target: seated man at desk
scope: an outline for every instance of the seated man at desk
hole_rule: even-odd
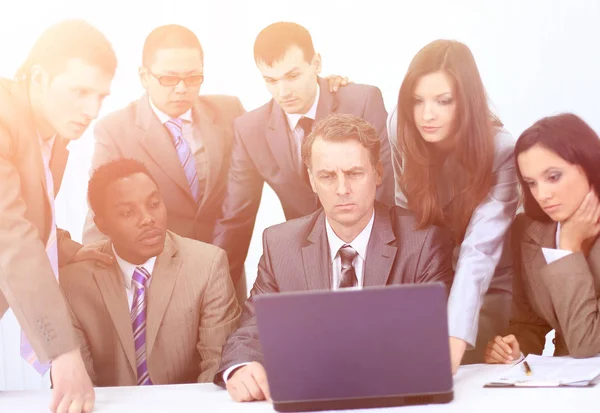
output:
[[[270,398],[254,311],[254,300],[259,295],[267,293],[327,289],[357,288],[407,283],[444,282],[449,288],[452,280],[452,239],[446,231],[434,226],[421,230],[415,230],[416,220],[411,213],[397,206],[391,208],[375,201],[377,187],[382,181],[383,167],[379,155],[380,143],[377,132],[369,123],[352,115],[344,114],[331,114],[320,122],[302,144],[302,159],[307,168],[311,186],[323,208],[311,214],[268,228],[263,235],[263,254],[259,262],[257,278],[243,311],[240,328],[228,338],[224,348],[221,365],[215,377],[215,384],[225,385],[234,401],[250,401]]]
[[[95,248],[114,257],[114,264],[103,269],[91,261],[72,264],[61,269],[60,284],[71,310],[73,323],[78,336],[85,366],[95,386],[113,386],[210,382],[219,367],[222,347],[226,339],[237,327],[240,311],[230,276],[225,252],[217,247],[179,236],[167,230],[167,212],[156,183],[144,165],[132,159],[122,159],[99,166],[89,181],[88,195],[97,228],[110,238],[95,244]]]

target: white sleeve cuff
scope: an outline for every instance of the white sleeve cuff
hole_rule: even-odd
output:
[[[234,370],[240,367],[250,364],[251,363],[247,362],[245,363],[241,363],[230,367],[223,372],[223,380],[226,385],[229,378],[229,377]]]
[[[547,264],[551,264],[551,263],[571,254],[572,254],[572,251],[558,249],[542,248],[542,251],[545,258]]]

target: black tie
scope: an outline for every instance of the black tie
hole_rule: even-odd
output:
[[[297,127],[300,127],[303,131],[302,143],[300,144],[299,153],[302,154],[302,149],[303,143],[311,132],[312,131],[313,119],[302,116],[298,122]],[[303,178],[305,182],[309,183],[308,173],[305,165],[301,161],[301,173]]]
[[[341,271],[340,282],[338,288],[342,288],[355,287],[358,283],[355,271],[353,264],[353,261],[357,254],[357,251],[352,248],[351,246],[346,244],[339,249],[339,253],[341,261]]]

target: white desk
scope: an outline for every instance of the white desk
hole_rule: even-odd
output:
[[[489,389],[481,387],[487,382],[497,377],[506,366],[473,365],[461,367],[455,378],[455,397],[452,403],[443,405],[415,406],[374,410],[369,412],[398,412],[402,413],[425,412],[454,412],[458,413],[479,412],[490,412],[513,413],[519,412],[536,413],[560,412],[597,413],[600,409],[600,385],[590,388],[528,389]],[[198,413],[273,412],[272,406],[265,402],[246,403],[240,404],[231,401],[227,392],[211,384],[192,384],[186,385],[108,388],[97,388],[95,413]],[[50,399],[50,390],[38,391],[0,392],[0,413],[36,413],[47,412]]]

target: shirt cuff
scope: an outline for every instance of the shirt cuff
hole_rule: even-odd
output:
[[[229,378],[229,377],[233,371],[239,368],[247,365],[251,363],[247,362],[246,363],[242,363],[234,365],[230,367],[223,372],[223,380],[226,385]]]
[[[547,264],[551,264],[551,263],[569,255],[572,254],[572,251],[565,250],[561,249],[542,248],[542,251]]]

